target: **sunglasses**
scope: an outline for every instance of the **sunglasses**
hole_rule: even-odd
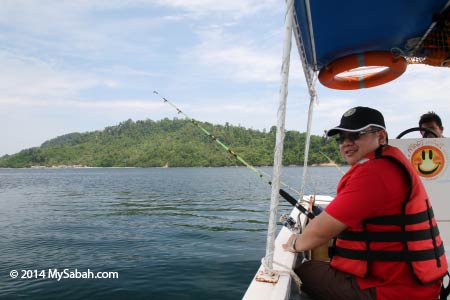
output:
[[[380,131],[382,129],[373,129],[369,130],[362,130],[358,132],[347,132],[344,134],[339,134],[336,138],[336,140],[338,144],[343,144],[346,139],[348,139],[352,141],[355,141],[360,139],[360,137],[366,134],[373,133]]]

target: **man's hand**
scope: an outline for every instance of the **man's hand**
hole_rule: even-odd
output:
[[[283,249],[287,251],[295,253],[297,252],[295,246],[296,241],[298,236],[298,234],[293,234],[289,237],[288,241],[284,244],[282,244]]]

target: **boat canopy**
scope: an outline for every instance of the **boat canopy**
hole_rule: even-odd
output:
[[[312,72],[319,71],[323,68],[337,59],[348,55],[373,51],[393,51],[404,56],[419,55],[418,48],[423,43],[423,39],[436,24],[444,13],[448,15],[450,1],[446,0],[383,0],[371,1],[349,0],[342,1],[330,0],[295,0],[294,6],[295,10],[294,22],[296,23],[294,29],[300,51],[307,68]],[[450,45],[449,35],[447,30],[446,35],[446,52]]]

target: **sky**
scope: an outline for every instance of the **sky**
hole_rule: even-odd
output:
[[[13,154],[27,148],[39,146],[45,141],[67,133],[93,131],[116,125],[128,119],[137,120],[183,117],[152,92],[156,91],[174,103],[193,119],[218,124],[228,123],[261,130],[275,125],[279,98],[284,22],[284,1],[274,0],[77,0],[70,1],[55,0],[0,0],[0,155]],[[338,124],[341,116],[348,108],[356,106],[372,106],[384,114],[390,138],[417,124],[420,115],[432,109],[441,116],[445,127],[450,121],[449,89],[450,85],[450,73],[448,69],[413,64],[399,79],[379,87],[354,91],[335,91],[318,85],[318,100],[314,107],[313,134],[322,135],[324,131]],[[286,124],[288,130],[306,131],[309,98],[297,49],[292,50]]]

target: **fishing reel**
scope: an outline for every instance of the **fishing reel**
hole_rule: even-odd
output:
[[[300,233],[302,228],[301,224],[297,224],[296,220],[292,217],[286,214],[285,214],[280,217],[280,221],[283,225],[284,227],[288,228],[291,232],[296,233]]]

